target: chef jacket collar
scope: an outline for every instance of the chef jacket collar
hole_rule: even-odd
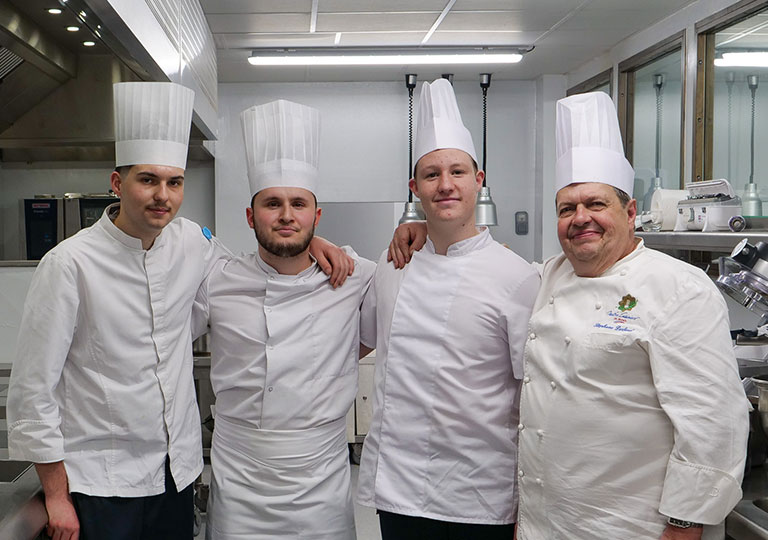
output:
[[[254,253],[255,260],[260,269],[270,276],[287,281],[299,279],[305,279],[314,275],[319,269],[315,258],[310,254],[312,264],[307,268],[298,274],[294,275],[290,274],[282,274],[262,259],[258,250],[258,248]]]
[[[469,238],[450,245],[446,251],[446,256],[451,257],[457,257],[465,255],[477,250],[481,249],[493,241],[490,235],[488,227],[482,227],[479,233]],[[424,248],[429,252],[435,254],[434,245],[428,235]]]
[[[109,235],[127,248],[142,251],[146,251],[143,247],[141,239],[129,235],[116,226],[113,221],[119,213],[120,207],[120,202],[111,204],[107,207],[99,221],[100,224]],[[156,237],[151,249],[162,246],[164,242],[164,238],[162,232]]]

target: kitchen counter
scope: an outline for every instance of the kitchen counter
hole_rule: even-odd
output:
[[[726,538],[734,540],[768,540],[768,499],[768,466],[752,468],[745,476],[742,486],[743,492],[743,497],[736,507],[726,519]]]

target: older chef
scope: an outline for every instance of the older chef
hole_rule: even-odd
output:
[[[543,263],[542,284],[531,318],[525,352],[525,377],[521,395],[519,435],[519,490],[518,540],[634,538],[639,539],[694,539],[723,536],[717,527],[740,498],[748,428],[748,406],[739,379],[730,339],[726,304],[708,277],[698,268],[647,248],[633,235],[637,201],[630,199],[634,174],[623,154],[615,110],[609,97],[601,92],[564,98],[557,105],[556,213],[562,253]]]
[[[107,208],[100,221],[50,250],[38,265],[29,291],[22,318],[8,396],[9,451],[12,459],[34,461],[44,489],[50,534],[58,539],[82,538],[93,539],[191,539],[193,522],[192,483],[202,470],[200,422],[195,401],[192,372],[191,309],[198,287],[220,250],[195,224],[182,218],[173,220],[182,202],[187,149],[194,95],[192,91],[174,83],[119,83],[114,86],[117,170],[111,174],[111,185],[122,201]]]
[[[246,110],[241,115],[252,200],[245,217],[255,233],[259,248],[253,253],[218,263],[201,287],[195,306],[194,324],[201,330],[209,321],[212,353],[211,380],[216,397],[214,440],[212,446],[212,488],[209,506],[207,535],[210,540],[267,540],[272,538],[354,540],[355,535],[345,417],[356,395],[360,307],[376,265],[351,253],[357,264],[354,272],[341,289],[334,290],[307,250],[321,213],[315,198],[318,181],[319,115],[315,108],[280,100]]]
[[[444,78],[422,86],[415,144],[416,167],[409,187],[420,199],[427,217],[428,239],[425,247],[404,270],[397,270],[382,257],[363,307],[362,343],[377,350],[372,424],[364,445],[358,491],[359,503],[378,508],[383,540],[470,538],[511,538],[518,494],[515,488],[517,403],[522,367],[522,356],[527,322],[540,279],[524,260],[492,239],[488,230],[475,227],[475,202],[484,174],[477,170],[474,146],[469,131],[463,126],[451,84]]]

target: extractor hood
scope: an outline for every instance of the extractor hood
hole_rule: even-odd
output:
[[[112,86],[117,81],[158,80],[122,50],[117,55],[112,49],[120,49],[118,42],[100,24],[97,31],[98,47],[94,53],[74,52],[57,41],[54,30],[66,24],[64,18],[52,22],[45,8],[51,3],[44,0],[2,0],[0,4],[0,162],[78,161],[114,162],[114,136]],[[206,136],[193,124],[190,140],[189,160],[212,160],[212,155],[201,145]],[[93,30],[82,24],[81,33],[87,38],[92,37]]]

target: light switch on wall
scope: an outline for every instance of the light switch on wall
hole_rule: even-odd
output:
[[[515,231],[517,235],[528,235],[528,211],[519,211],[515,213]]]

